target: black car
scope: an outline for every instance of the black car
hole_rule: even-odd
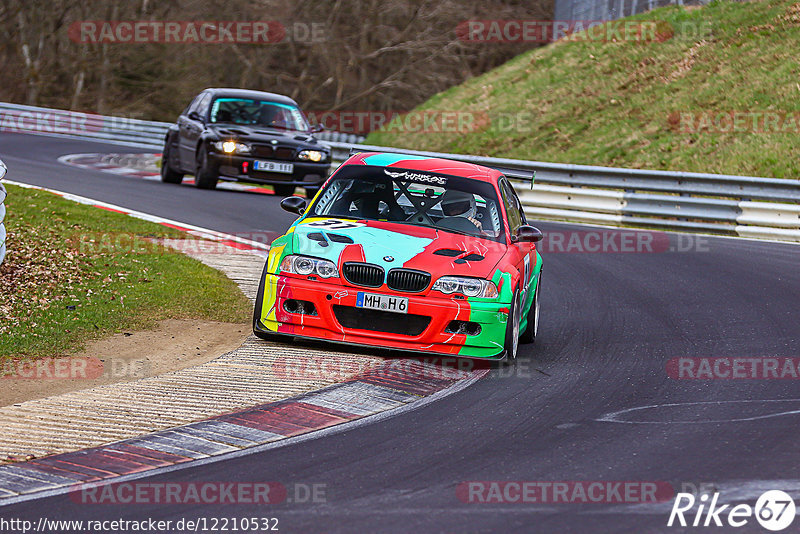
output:
[[[181,183],[184,174],[194,174],[196,187],[207,189],[215,188],[219,179],[244,181],[272,185],[277,195],[288,196],[293,194],[296,186],[303,186],[308,196],[315,194],[327,177],[330,166],[330,149],[312,136],[322,128],[312,128],[294,100],[285,96],[266,92],[237,89],[211,88],[201,92],[182,113],[166,135],[161,168],[161,180],[168,183]]]

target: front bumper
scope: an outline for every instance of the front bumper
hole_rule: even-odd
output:
[[[249,156],[228,155],[215,152],[208,152],[209,163],[215,166],[221,176],[249,182],[268,184],[281,184],[301,186],[307,185],[312,186],[321,186],[327,178],[332,163],[317,163],[301,161],[281,161],[281,163],[291,163],[293,167],[293,173],[278,173],[253,170],[254,161],[261,160],[279,161],[274,159]],[[243,163],[247,163],[247,172],[243,172]]]
[[[276,334],[409,351],[475,358],[499,359],[503,357],[506,326],[510,304],[485,300],[472,301],[394,292],[385,288],[372,289],[270,274],[265,274],[257,297],[254,329],[255,333]],[[376,293],[408,298],[408,315],[430,317],[430,321],[418,335],[407,335],[377,330],[379,321],[366,319],[362,325],[343,326],[334,310],[334,306],[342,306],[350,310],[364,310],[355,308],[358,292]],[[478,335],[457,334],[444,331],[453,320],[466,321],[480,324],[481,329]],[[313,303],[317,315],[290,313],[285,308],[286,300],[299,300]],[[393,314],[399,323],[409,318],[403,314]]]

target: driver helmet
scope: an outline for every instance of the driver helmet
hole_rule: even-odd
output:
[[[462,217],[472,219],[475,217],[477,210],[476,202],[473,194],[456,190],[448,190],[443,194],[441,202],[441,209],[446,217]]]

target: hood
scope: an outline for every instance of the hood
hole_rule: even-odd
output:
[[[223,123],[218,124],[208,125],[208,129],[221,138],[229,138],[239,140],[245,142],[262,142],[269,143],[273,141],[278,141],[281,145],[292,144],[308,144],[317,145],[318,141],[310,133],[306,133],[270,128],[265,126],[251,125],[242,125]]]
[[[434,279],[446,275],[457,275],[490,278],[507,249],[506,245],[486,239],[462,235],[425,227],[378,221],[356,221],[343,219],[314,217],[301,220],[293,228],[292,246],[294,253],[324,258],[334,262],[338,266],[347,261],[365,262],[380,265],[386,270],[402,267],[430,272]]]

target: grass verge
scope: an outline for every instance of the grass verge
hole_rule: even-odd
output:
[[[580,164],[792,178],[800,177],[800,159],[796,158],[800,127],[800,64],[797,59],[800,42],[800,3],[790,0],[760,0],[745,2],[714,2],[702,8],[677,6],[662,8],[630,18],[641,21],[659,21],[658,27],[671,29],[673,37],[649,42],[625,41],[610,42],[562,41],[525,53],[491,71],[433,97],[416,111],[472,113],[476,131],[423,133],[398,129],[372,133],[365,143],[425,150]],[[732,112],[779,115],[779,121],[753,128],[746,115],[741,124],[722,132]],[[711,124],[701,122],[704,115],[712,118]]]
[[[81,349],[86,341],[125,331],[147,329],[166,318],[193,318],[236,323],[246,323],[251,313],[250,304],[233,281],[220,272],[182,254],[161,247],[150,239],[161,237],[187,237],[182,232],[120,214],[68,201],[47,192],[7,185],[7,207],[8,253],[0,269],[0,358],[31,358],[63,356]]]

